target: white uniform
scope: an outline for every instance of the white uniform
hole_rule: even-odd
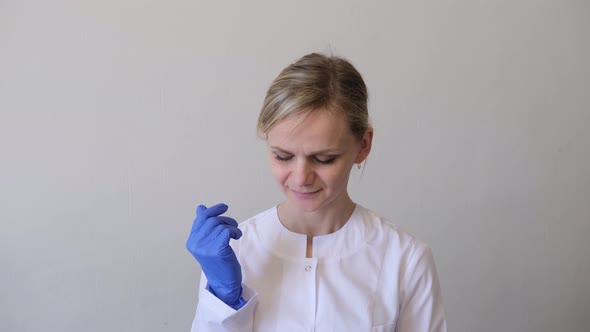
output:
[[[446,324],[439,283],[432,254],[428,246],[368,209],[357,205],[348,222],[339,230],[334,233],[313,238],[313,258],[306,258],[307,236],[288,231],[279,221],[276,206],[240,224],[244,236],[231,244],[242,266],[243,280],[243,298],[249,302],[237,311],[226,305],[208,291],[206,278],[202,274],[196,315],[191,332],[226,331],[255,331],[268,332],[313,331],[318,332],[337,331],[446,332]]]

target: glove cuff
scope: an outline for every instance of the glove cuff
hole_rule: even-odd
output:
[[[234,291],[230,291],[229,294],[223,294],[226,296],[221,296],[216,293],[213,287],[209,283],[208,288],[209,292],[232,308],[238,310],[248,302],[242,297],[243,288],[240,286],[236,295]]]
[[[237,304],[231,307],[237,311],[238,310],[244,306],[247,302],[242,296],[240,296]]]

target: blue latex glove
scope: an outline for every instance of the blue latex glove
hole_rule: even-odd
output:
[[[233,250],[229,244],[230,239],[238,239],[243,235],[235,219],[220,215],[228,211],[228,206],[224,204],[218,204],[209,208],[202,205],[197,206],[196,216],[186,247],[201,265],[203,271],[207,278],[210,292],[231,307],[237,310],[246,303],[241,296],[242,292],[242,282],[241,267]]]

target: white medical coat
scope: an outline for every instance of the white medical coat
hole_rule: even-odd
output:
[[[336,232],[313,238],[313,258],[306,258],[307,236],[288,231],[279,221],[276,206],[240,224],[243,234],[242,238],[231,243],[241,265],[243,277],[243,297],[248,303],[237,311],[228,306],[209,292],[205,275],[201,276],[199,300],[191,332],[228,331],[252,332],[313,331],[318,332],[337,331],[446,332],[446,324],[440,288],[432,253],[428,246],[368,209],[357,205],[348,222]]]

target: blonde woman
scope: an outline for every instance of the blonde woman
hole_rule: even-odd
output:
[[[303,57],[283,70],[270,86],[258,122],[258,133],[266,140],[272,173],[285,196],[283,202],[239,224],[224,214],[229,208],[223,204],[207,207],[200,205],[186,246],[202,267],[199,300],[192,331],[349,331],[442,332],[447,330],[439,283],[433,257],[429,247],[376,213],[354,202],[346,191],[352,167],[363,164],[371,150],[373,130],[369,123],[366,86],[359,72],[344,58],[313,53]]]

